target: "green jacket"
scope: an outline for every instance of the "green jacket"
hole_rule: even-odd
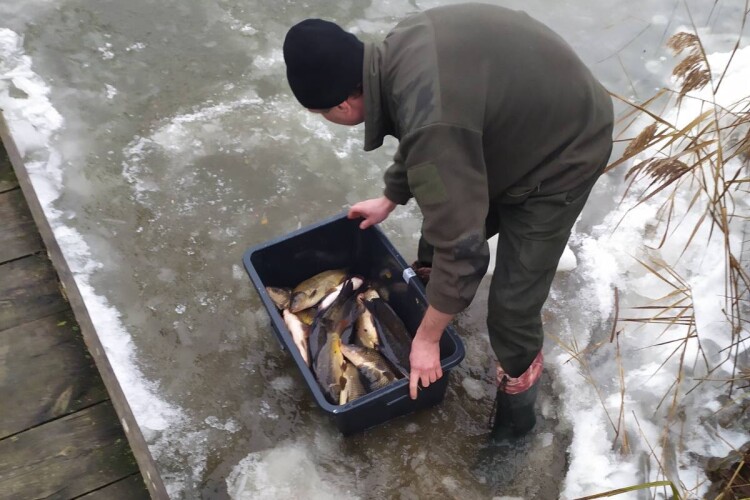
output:
[[[428,10],[403,20],[390,32],[382,43],[365,45],[363,87],[365,103],[365,151],[379,147],[387,134],[400,140],[394,163],[384,174],[385,196],[395,203],[405,204],[413,195],[423,214],[423,238],[436,248],[427,292],[429,303],[442,312],[455,314],[469,305],[490,261],[484,226],[490,203],[517,203],[529,196],[564,192],[589,178],[608,157],[612,143],[613,110],[610,96],[571,49],[558,35],[523,12],[483,4],[462,4]]]

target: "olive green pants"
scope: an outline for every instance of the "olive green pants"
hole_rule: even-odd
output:
[[[593,186],[601,173],[600,168],[596,174],[577,187],[566,192],[550,195],[530,196],[518,203],[491,203],[485,226],[487,239],[499,233],[496,262],[489,292],[487,325],[491,344],[499,362],[506,372],[514,378],[524,373],[543,346],[544,336],[541,317],[541,309],[548,296],[558,263],[566,246],[572,228],[586,201]],[[432,262],[433,247],[422,238],[419,244],[418,259],[424,266]]]

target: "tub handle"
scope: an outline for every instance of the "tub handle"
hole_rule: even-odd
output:
[[[407,268],[403,270],[402,275],[403,280],[407,283],[413,278],[416,277],[416,272],[411,267],[407,267]]]

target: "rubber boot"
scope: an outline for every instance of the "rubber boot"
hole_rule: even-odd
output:
[[[492,438],[499,441],[517,438],[526,434],[532,430],[536,423],[535,406],[539,384],[537,380],[528,390],[514,395],[508,394],[498,389],[495,403],[496,409],[491,434]]]
[[[543,358],[540,352],[526,371],[518,377],[510,377],[498,363],[497,369],[498,381],[498,386],[494,408],[490,423],[492,438],[497,441],[509,440],[521,437],[531,431],[536,424],[535,403],[537,398],[539,382],[542,372]]]

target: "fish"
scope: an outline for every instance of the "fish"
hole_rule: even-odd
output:
[[[355,325],[354,344],[372,349],[379,348],[379,341],[376,329],[372,315],[369,310],[365,308],[361,315],[357,318]],[[379,298],[378,292],[372,289],[369,289],[364,292],[359,294],[358,301],[363,304],[365,300],[371,300],[375,298]]]
[[[340,283],[336,288],[323,298],[319,305],[318,309],[321,310],[327,309],[333,302],[342,290],[344,283]],[[353,291],[358,289],[364,284],[364,280],[358,277],[353,277],[349,279],[351,279],[353,286]]]
[[[286,309],[283,309],[283,316],[285,323],[291,334],[295,344],[298,348],[305,363],[309,368],[310,365],[310,360],[308,342],[309,327],[302,322],[298,316]]]
[[[317,309],[314,307],[310,308],[307,308],[295,314],[304,324],[308,326],[312,325],[314,319],[317,313]]]
[[[344,377],[345,361],[341,349],[342,345],[339,331],[343,329],[343,321],[333,330],[328,332],[326,342],[321,348],[315,361],[314,369],[317,379],[319,385],[330,402],[334,404],[339,404]]]
[[[388,363],[378,351],[364,347],[353,345],[341,344],[340,349],[345,359],[352,363],[362,375],[366,381],[370,392],[386,386],[398,378],[394,371],[389,367]]]
[[[346,330],[353,324],[357,317],[362,311],[362,306],[357,302],[354,292],[352,280],[347,280],[344,284],[341,291],[332,304],[326,309],[318,312],[311,326],[309,341],[310,352],[313,365],[315,365],[318,355],[327,340],[329,333],[340,326],[340,330],[338,330],[339,337],[346,334]]]
[[[346,279],[346,272],[342,269],[338,269],[321,272],[297,285],[292,291],[291,300],[290,311],[296,313],[308,308],[315,306],[328,294]]]
[[[279,310],[283,310],[289,308],[291,300],[292,291],[291,288],[273,287],[267,285],[266,290],[269,296]]]
[[[405,376],[409,377],[410,366],[409,359],[412,340],[404,324],[392,308],[382,299],[376,298],[371,300],[364,300],[364,305],[372,315],[379,339],[379,350],[389,362]]]
[[[344,404],[352,401],[366,394],[367,392],[362,382],[359,370],[351,363],[346,363],[346,367],[343,374],[344,383],[340,395],[339,404]]]

